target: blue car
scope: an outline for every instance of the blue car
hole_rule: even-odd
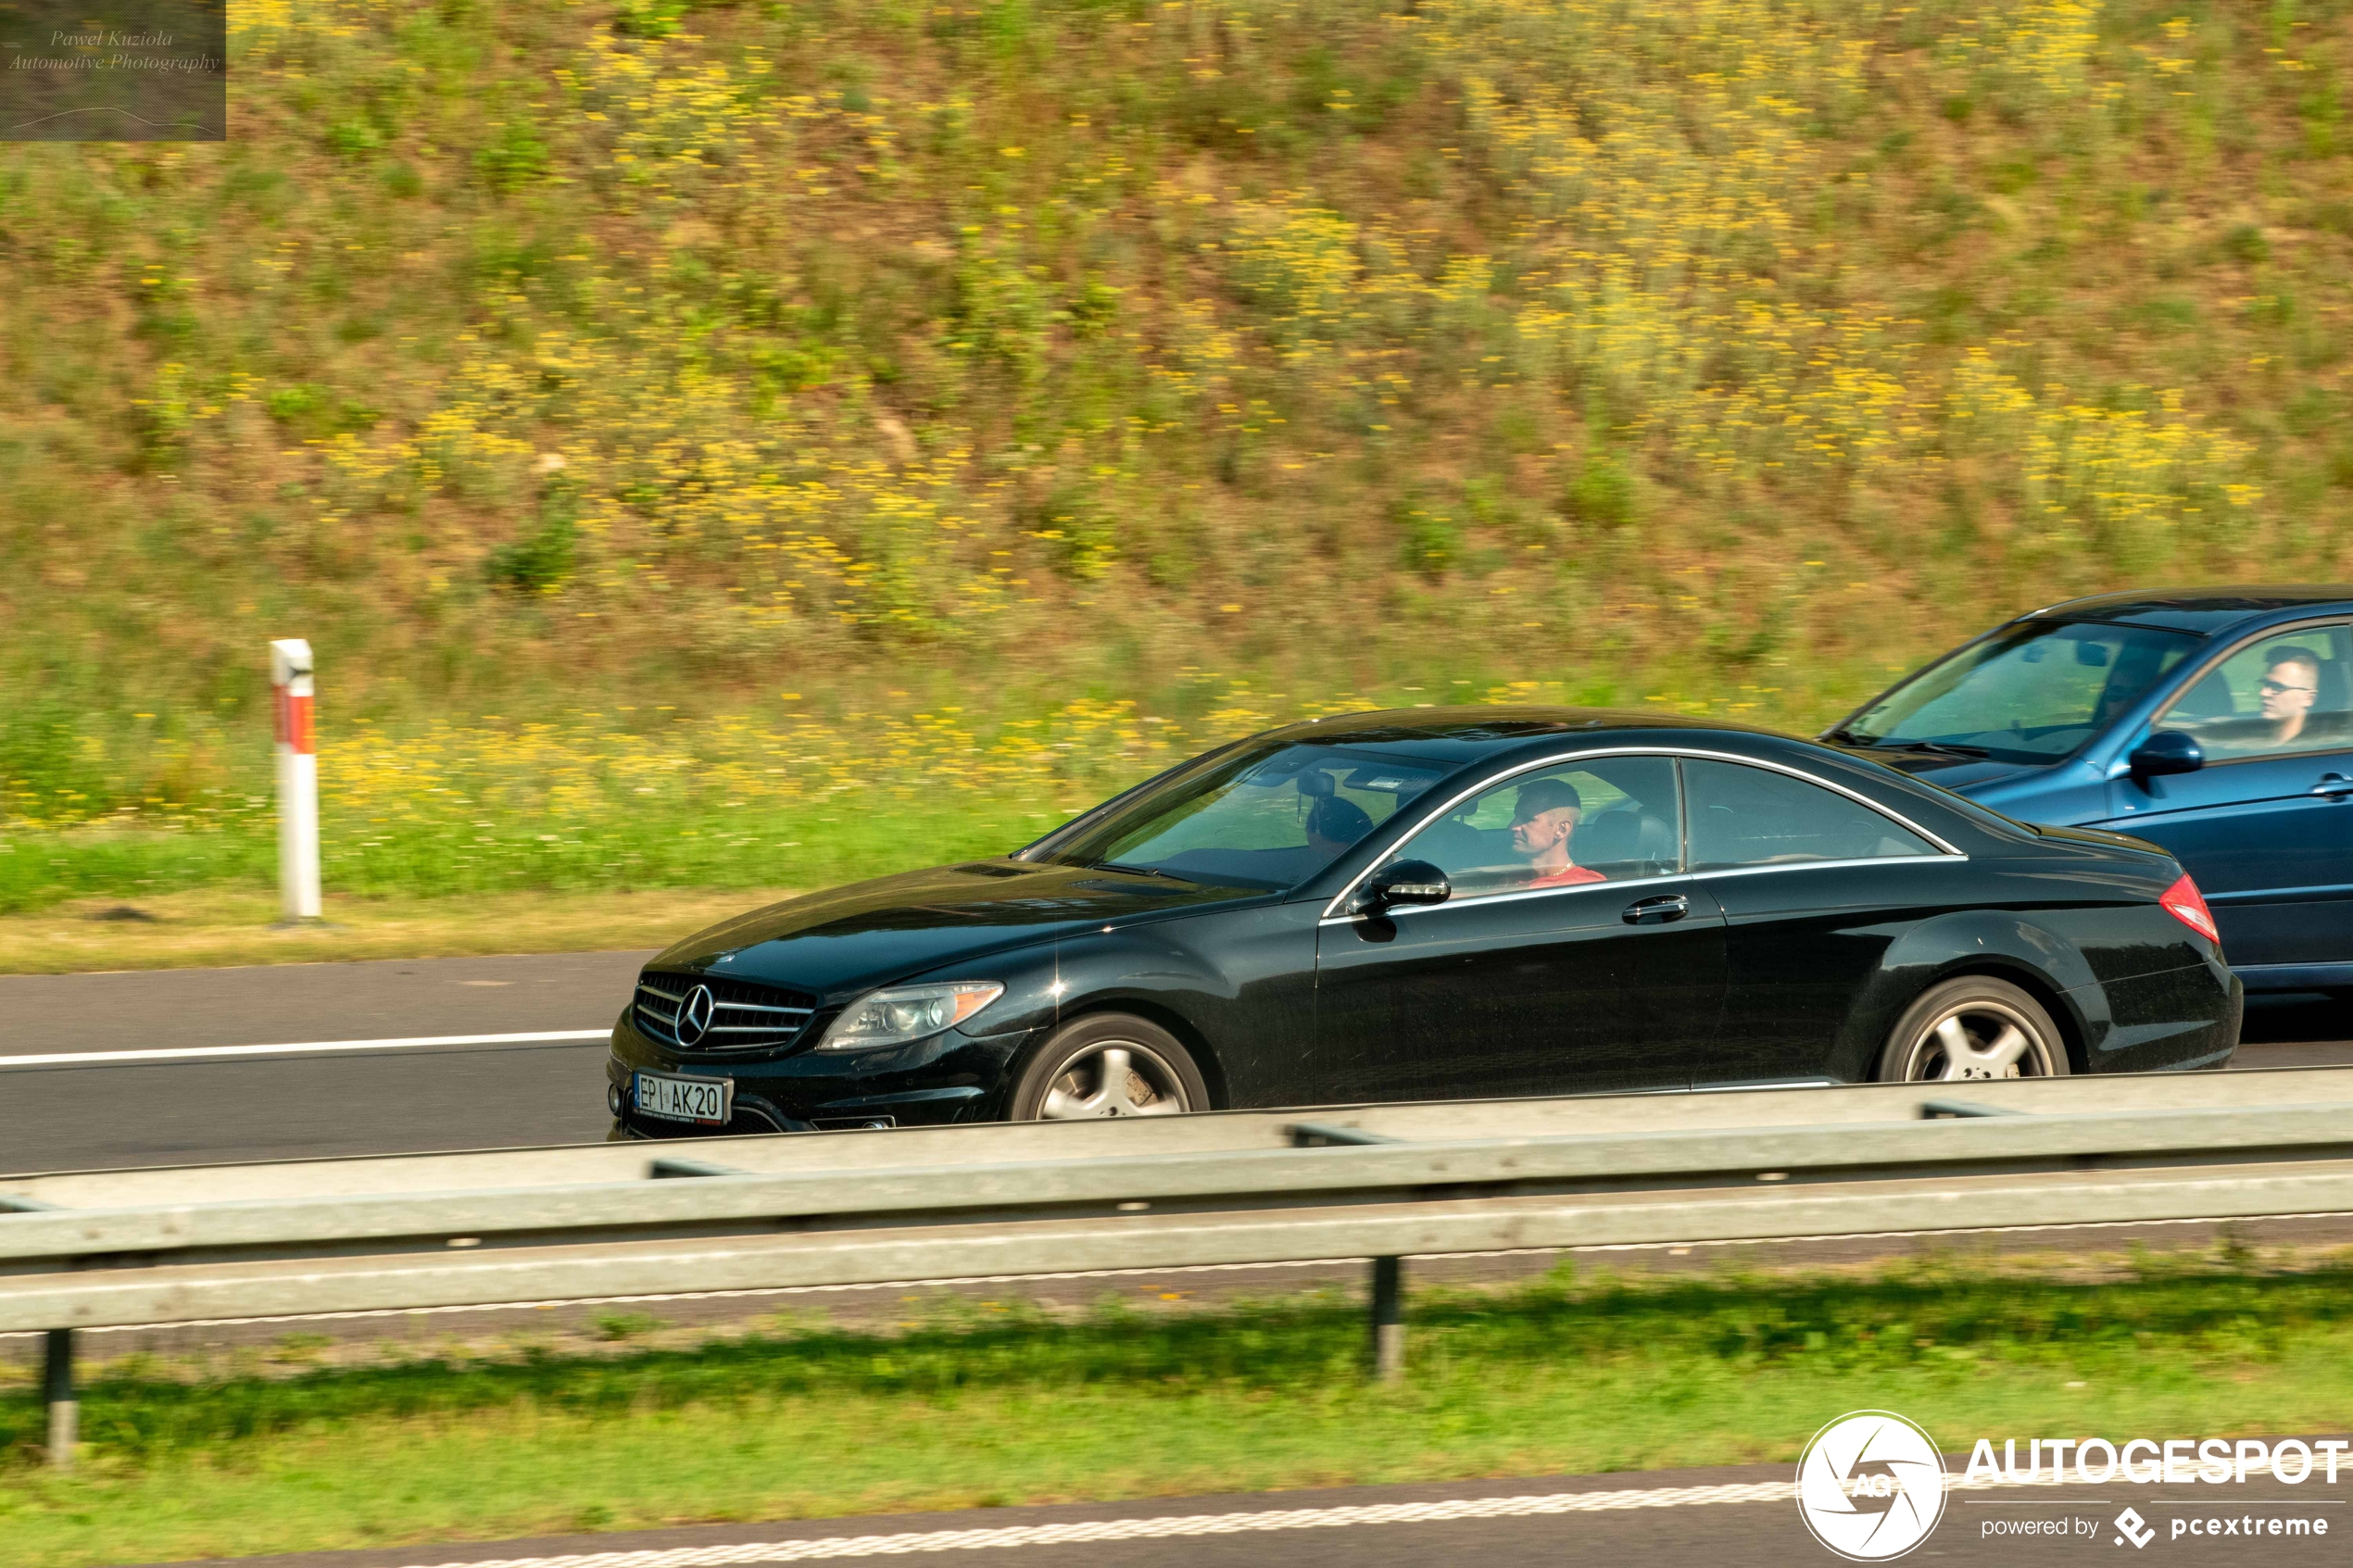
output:
[[[2024,822],[2126,833],[2168,849],[2195,879],[2219,927],[2223,952],[2249,992],[2324,991],[2353,999],[2353,585],[2119,593],[2057,604],[1996,627],[1897,684],[1824,734],[1823,741],[1889,763]]]

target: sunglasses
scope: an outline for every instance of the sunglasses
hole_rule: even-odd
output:
[[[2269,679],[2259,682],[2259,690],[2263,696],[2275,696],[2292,692],[2316,694],[2317,688],[2286,684]]]

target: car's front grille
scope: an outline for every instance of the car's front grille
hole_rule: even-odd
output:
[[[658,1043],[702,1052],[721,1053],[789,1045],[798,1039],[814,1012],[816,998],[803,993],[734,979],[648,972],[642,974],[635,995],[634,1014],[639,1029]],[[691,1044],[681,1042],[679,1018],[697,988],[708,989],[712,1001],[706,1028]]]

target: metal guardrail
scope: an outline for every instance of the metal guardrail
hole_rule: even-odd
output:
[[[1385,1377],[1402,1368],[1401,1257],[1511,1248],[1821,1236],[2353,1211],[2353,1068],[1982,1084],[1959,1100],[1920,1085],[1384,1106],[1098,1123],[1001,1125],[50,1175],[0,1181],[0,1330],[49,1329],[53,1459],[72,1451],[71,1329],[236,1317],[1120,1269],[1372,1258],[1374,1366]]]

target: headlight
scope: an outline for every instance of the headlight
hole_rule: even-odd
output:
[[[988,982],[958,982],[906,986],[874,992],[851,1005],[830,1028],[817,1048],[821,1050],[846,1050],[901,1044],[931,1035],[970,1019],[1003,993],[1002,984]]]

